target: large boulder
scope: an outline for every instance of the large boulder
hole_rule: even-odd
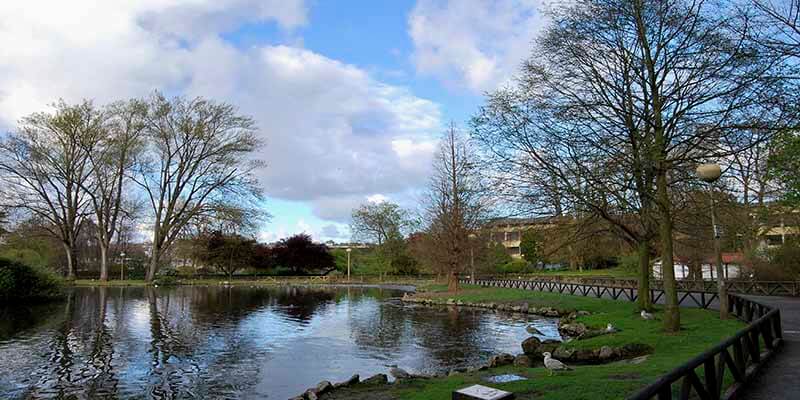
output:
[[[567,323],[560,326],[559,330],[562,336],[576,337],[580,337],[584,335],[587,331],[587,327],[583,323],[577,322]]]
[[[498,355],[492,356],[489,361],[489,366],[493,368],[507,365],[511,365],[514,361],[514,356],[507,353],[503,353]]]
[[[376,374],[362,381],[361,380],[361,384],[370,385],[385,384],[389,381],[387,375],[383,374]]]
[[[522,354],[515,357],[513,363],[516,366],[530,367],[534,364],[533,363],[531,359],[528,355]]]
[[[390,375],[399,380],[404,379],[408,379],[412,377],[408,372],[400,368],[395,367],[391,367],[389,371]]]
[[[560,341],[549,339],[541,340],[534,336],[533,336],[522,342],[522,349],[525,354],[535,359],[539,359],[543,357],[543,352],[554,352],[558,348],[561,343]]]
[[[316,392],[318,395],[326,393],[332,390],[333,386],[331,382],[327,381],[320,381],[316,387]]]
[[[359,383],[360,378],[358,374],[355,374],[345,381],[334,384],[334,388],[345,387],[351,386],[355,384]]]
[[[608,346],[602,346],[598,354],[599,359],[601,362],[605,362],[615,358],[615,350]]]

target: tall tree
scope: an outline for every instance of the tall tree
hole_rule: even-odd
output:
[[[414,222],[407,211],[402,208],[397,204],[386,201],[379,202],[371,202],[363,204],[352,211],[350,227],[354,241],[364,241],[378,244],[379,246],[388,240],[393,236],[404,236],[414,226]]]
[[[22,119],[16,132],[10,133],[0,143],[0,169],[9,206],[26,210],[47,223],[47,230],[60,240],[66,254],[67,265],[66,272],[67,279],[74,279],[76,274],[76,247],[79,234],[89,210],[90,201],[86,191],[82,187],[91,186],[92,176],[89,154],[104,133],[104,113],[88,101],[73,105],[60,101],[53,105],[53,111],[33,114]]]
[[[596,215],[609,221],[623,238],[640,249],[640,307],[648,308],[647,289],[652,240],[658,236],[666,296],[665,330],[676,331],[680,324],[673,271],[672,208],[670,193],[692,177],[690,172],[697,163],[725,157],[764,139],[766,135],[751,137],[754,132],[772,132],[784,109],[770,98],[781,91],[779,83],[771,72],[781,64],[774,58],[760,57],[747,29],[747,15],[731,15],[725,11],[738,9],[724,2],[585,0],[560,5],[552,12],[552,23],[537,42],[531,59],[523,66],[518,87],[490,94],[488,105],[476,119],[476,135],[498,162],[499,177],[510,176],[518,188],[533,188],[523,199],[551,198],[557,192],[576,216]]]
[[[122,214],[126,212],[124,198],[130,188],[127,184],[135,162],[144,148],[144,118],[146,111],[146,104],[137,100],[115,103],[104,109],[104,135],[95,143],[88,143],[84,150],[91,164],[92,176],[91,182],[79,182],[91,202],[96,226],[95,234],[100,250],[100,281],[108,280],[109,251]]]
[[[149,143],[150,158],[142,162],[134,179],[143,189],[152,208],[153,234],[151,257],[146,276],[147,281],[152,281],[158,271],[161,260],[183,228],[194,218],[211,210],[213,204],[221,202],[227,198],[261,196],[253,173],[262,163],[253,159],[253,153],[260,145],[253,120],[249,117],[240,115],[233,106],[200,98],[188,99],[180,97],[169,99],[158,93],[150,98],[144,124]]]
[[[482,179],[476,168],[479,161],[477,150],[463,134],[459,132],[453,123],[441,140],[440,147],[434,158],[434,171],[430,181],[425,207],[425,212],[428,225],[428,237],[438,244],[433,260],[448,272],[448,291],[458,291],[458,275],[468,261],[469,249],[469,233],[478,230],[486,219],[487,207],[487,199]]]

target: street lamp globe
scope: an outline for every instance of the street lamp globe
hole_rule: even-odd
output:
[[[713,163],[705,163],[697,166],[696,171],[698,178],[706,182],[711,183],[716,181],[720,178],[721,174],[721,168],[719,164]]]

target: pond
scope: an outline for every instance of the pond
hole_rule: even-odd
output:
[[[529,336],[524,327],[534,323],[544,334],[558,337],[556,320],[526,315],[498,313],[479,309],[413,306],[400,303],[401,291],[376,288],[350,287],[261,287],[184,286],[169,288],[74,288],[64,302],[34,308],[14,307],[0,312],[0,398],[257,398],[284,399],[298,394],[322,380],[341,381],[356,373],[363,377],[386,372],[394,365],[415,373],[432,373],[479,364],[498,352],[520,353],[520,342]]]

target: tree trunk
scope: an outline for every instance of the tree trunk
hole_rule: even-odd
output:
[[[449,272],[448,277],[448,291],[451,292],[457,292],[459,289],[458,277],[458,273],[453,269]]]
[[[67,270],[66,279],[71,281],[76,279],[76,259],[74,250],[71,245],[66,243],[62,243],[65,250],[67,262]]]
[[[157,272],[159,259],[159,254],[160,250],[159,247],[154,244],[151,250],[152,252],[145,280],[148,282],[152,282],[154,279]]]
[[[650,294],[650,245],[647,240],[643,240],[639,244],[637,249],[639,258],[638,296],[637,300],[639,309],[648,311],[652,309],[652,300]]]
[[[671,206],[667,187],[667,175],[665,169],[660,168],[657,177],[657,196],[659,205],[660,217],[660,222],[659,233],[661,245],[661,265],[662,277],[665,299],[664,330],[668,332],[678,332],[680,328],[680,313],[679,309],[675,276],[674,272],[673,255],[672,221],[670,207]]]
[[[100,248],[100,281],[108,281],[108,246],[101,241],[99,246]]]

